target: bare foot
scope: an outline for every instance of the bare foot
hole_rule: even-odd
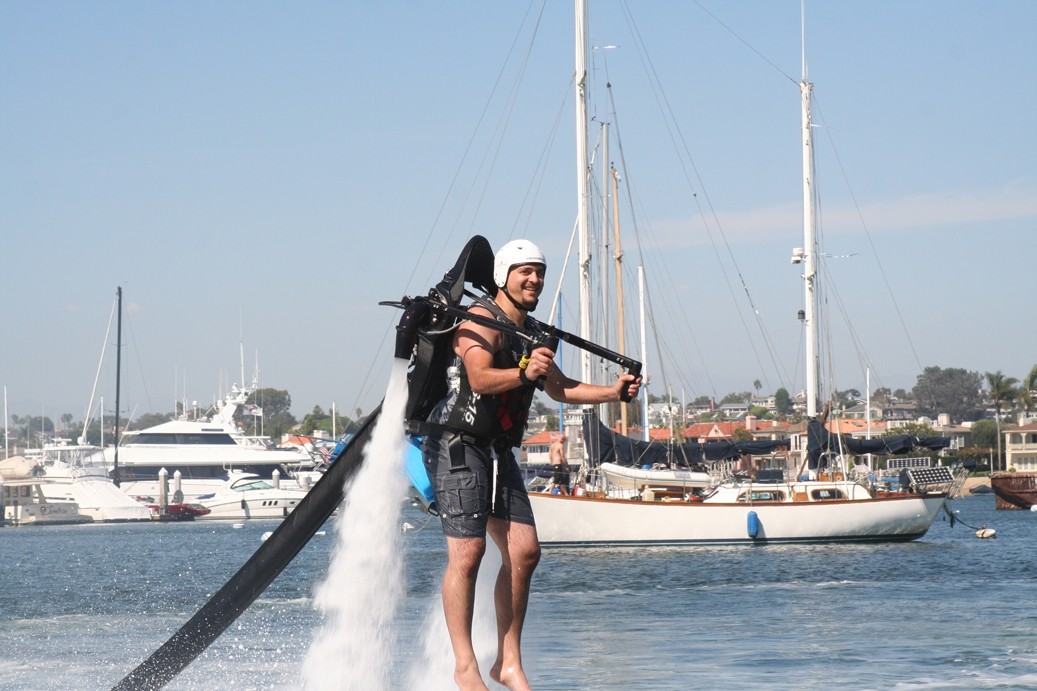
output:
[[[491,678],[498,683],[506,687],[511,691],[529,691],[531,688],[521,667],[510,667],[504,668],[501,662],[497,662],[491,669],[490,674]]]
[[[462,667],[455,667],[454,678],[455,683],[460,691],[489,691],[482,678],[477,665],[469,665]]]

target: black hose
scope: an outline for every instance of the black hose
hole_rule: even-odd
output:
[[[196,658],[248,608],[295,557],[337,508],[343,498],[345,482],[362,466],[364,447],[372,434],[381,409],[379,405],[323,476],[253,555],[201,609],[155,652],[113,687],[113,691],[134,691],[160,689]]]

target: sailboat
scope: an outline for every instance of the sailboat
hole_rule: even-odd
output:
[[[796,260],[804,265],[807,341],[808,440],[800,467],[791,479],[782,471],[759,472],[751,478],[730,477],[699,492],[660,491],[646,485],[638,495],[593,488],[571,496],[532,492],[530,496],[541,544],[548,546],[580,546],[871,542],[909,541],[923,537],[947,502],[959,490],[965,475],[946,467],[904,468],[895,486],[873,484],[867,475],[852,475],[843,455],[849,441],[828,433],[818,415],[819,334],[815,290],[818,277],[816,242],[814,235],[813,150],[810,97],[812,86],[806,77],[805,59],[801,90],[804,193],[804,248],[796,250]],[[576,27],[577,153],[580,176],[579,202],[586,206],[586,112],[583,96],[587,48],[583,30],[586,10],[584,0],[576,0]],[[586,313],[590,301],[582,299],[590,292],[581,290],[581,309]],[[911,448],[916,440],[906,438],[896,450]],[[877,451],[886,447],[883,440],[869,440]]]
[[[109,475],[107,467],[100,459],[101,448],[87,443],[85,436],[93,408],[93,393],[87,410],[82,437],[74,443],[69,439],[58,438],[44,444],[39,449],[27,451],[26,457],[37,464],[38,494],[65,507],[76,507],[75,522],[126,522],[149,521],[153,518],[148,507],[136,501],[120,489]],[[116,347],[121,347],[122,288],[118,287],[112,316],[119,315],[120,331]],[[118,403],[119,375],[117,370],[116,381],[116,407],[118,416]],[[52,508],[46,512],[53,519],[56,511]],[[100,359],[104,361],[104,348]]]

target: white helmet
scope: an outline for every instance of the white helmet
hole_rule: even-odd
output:
[[[529,240],[520,239],[508,242],[496,253],[494,261],[493,278],[496,285],[501,288],[505,287],[510,269],[515,266],[525,264],[538,264],[547,267],[543,252]]]

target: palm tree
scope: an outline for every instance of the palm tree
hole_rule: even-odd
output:
[[[994,373],[986,372],[985,376],[989,389],[989,394],[995,406],[995,418],[997,433],[997,460],[995,465],[1002,463],[1002,443],[1000,423],[1001,409],[1002,404],[1011,400],[1016,397],[1017,393],[1015,386],[1019,381],[1013,377],[1006,377],[1000,370]]]
[[[1037,395],[1037,365],[1034,365],[1022,382],[1017,392],[1017,399],[1025,414],[1029,415],[1031,409],[1034,404],[1035,398]]]

